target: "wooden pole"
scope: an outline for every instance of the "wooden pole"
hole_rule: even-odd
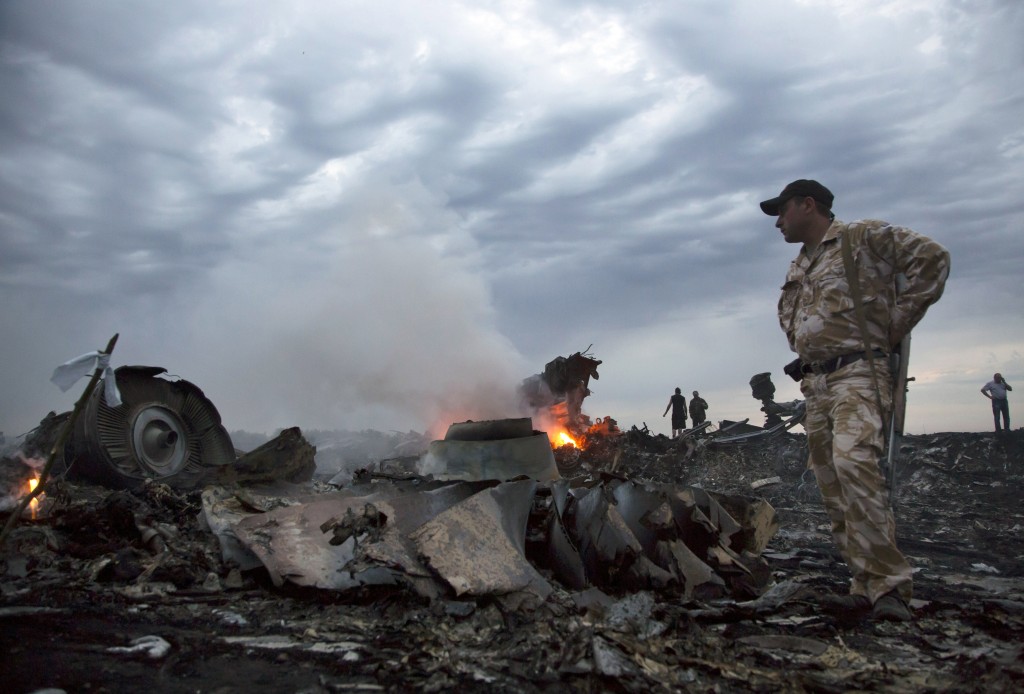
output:
[[[103,373],[103,367],[97,366],[84,392],[76,403],[72,412],[51,449],[46,463],[40,474],[39,484],[28,494],[24,497],[18,507],[9,518],[0,536],[0,548],[7,536],[17,523],[29,503],[43,492],[45,484],[58,454],[63,451],[64,447],[77,419],[94,390]],[[116,333],[110,340],[102,354],[111,355],[120,334]]]

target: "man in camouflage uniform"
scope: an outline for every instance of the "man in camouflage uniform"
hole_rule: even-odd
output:
[[[803,244],[786,277],[778,307],[779,322],[799,360],[786,371],[799,380],[805,400],[809,457],[831,524],[833,537],[852,574],[850,595],[824,597],[825,607],[865,615],[870,610],[874,618],[904,621],[912,618],[907,605],[912,593],[912,568],[896,545],[894,519],[879,466],[891,413],[892,385],[888,356],[924,315],[927,308],[941,296],[949,270],[949,254],[941,245],[908,229],[872,219],[849,224],[836,220],[831,212],[833,194],[817,181],[802,179],[789,184],[780,195],[759,204],[764,213],[778,218],[776,224],[787,242]],[[848,235],[861,294],[862,316],[858,316],[844,264],[841,238]],[[865,320],[869,354],[859,325]],[[905,276],[905,283],[896,291],[897,275]]]

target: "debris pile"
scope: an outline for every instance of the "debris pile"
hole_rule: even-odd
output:
[[[385,464],[358,474],[343,486],[251,476],[184,490],[150,480],[123,491],[65,480],[50,483],[35,520],[25,516],[7,539],[0,564],[0,650],[5,676],[21,692],[47,687],[116,689],[129,682],[176,691],[238,688],[239,673],[268,691],[367,689],[534,691],[541,689],[664,691],[676,689],[773,690],[1018,690],[1024,680],[1020,645],[1024,640],[1024,542],[1018,489],[1024,481],[1024,431],[997,438],[989,434],[906,436],[896,458],[898,539],[916,567],[913,623],[848,623],[818,611],[817,593],[844,590],[848,577],[829,536],[828,521],[803,471],[804,436],[790,433],[725,446],[697,436],[691,445],[631,430],[575,452],[577,464],[570,480],[467,481],[427,479]],[[7,458],[0,467],[17,488],[33,471],[17,458]],[[310,452],[293,433],[291,448],[280,448],[282,457],[300,461]]]
[[[760,500],[728,498],[733,513],[705,490],[639,484],[619,478],[604,479],[589,487],[571,488],[564,480],[545,486],[535,480],[445,482],[413,478],[404,480],[382,480],[300,499],[287,497],[281,489],[247,493],[244,500],[224,488],[208,487],[202,495],[205,520],[219,538],[226,562],[265,567],[274,583],[343,591],[370,585],[404,586],[425,597],[492,596],[509,605],[537,604],[552,594],[554,581],[567,590],[601,589],[613,594],[646,589],[671,591],[673,595],[756,597],[768,582],[769,570],[759,554],[777,528],[772,507]],[[266,508],[275,499],[279,507]]]

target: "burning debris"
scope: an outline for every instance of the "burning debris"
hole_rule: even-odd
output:
[[[758,556],[776,526],[770,506],[754,500],[732,500],[735,519],[715,497],[702,490],[642,485],[610,475],[578,487],[560,479],[546,434],[533,430],[529,418],[452,424],[444,441],[433,441],[423,459],[435,476],[409,475],[402,479],[375,476],[339,491],[289,501],[273,508],[251,503],[245,509],[228,489],[207,488],[203,496],[206,521],[219,537],[224,559],[252,566],[254,557],[265,566],[275,585],[291,584],[343,591],[370,585],[401,585],[430,599],[454,595],[491,596],[514,605],[545,600],[553,590],[550,580],[558,580],[565,589],[585,590],[594,587],[614,593],[646,589],[674,591],[686,596],[696,593],[754,597],[765,587],[769,572]],[[281,490],[261,492],[264,499],[292,497]]]
[[[605,447],[616,437],[622,434],[615,419],[609,416],[592,419],[582,411],[583,400],[592,393],[589,388],[590,379],[599,379],[597,368],[602,362],[583,352],[577,352],[567,357],[557,357],[546,365],[543,372],[525,379],[519,387],[521,409],[529,413],[544,428],[555,451],[555,462],[561,475],[575,475],[579,462],[579,451],[583,448]]]
[[[167,381],[149,367],[128,367],[123,404],[110,408],[101,394],[73,444],[58,446],[67,415],[50,415],[21,453],[3,458],[0,477],[10,499],[25,498],[48,450],[66,451],[61,463],[96,475],[52,479],[4,542],[0,556],[0,643],[6,679],[26,692],[47,687],[113,689],[128,681],[180,690],[232,690],[240,672],[271,690],[388,689],[534,691],[540,689],[794,691],[1019,689],[1024,631],[1024,551],[1016,490],[1024,479],[1024,438],[961,434],[904,438],[900,447],[899,530],[918,570],[914,623],[873,625],[819,612],[816,593],[842,591],[848,578],[835,553],[813,481],[805,479],[805,437],[787,432],[801,410],[773,413],[791,418],[766,426],[670,439],[635,428],[623,433],[609,417],[592,424],[579,408],[600,362],[580,353],[546,367],[541,412],[564,411],[563,425],[574,444],[558,446],[528,418],[452,424],[445,438],[325,482],[314,474],[316,450],[295,427],[245,455],[213,445],[210,463],[190,457],[200,442],[221,440],[217,412],[193,385]],[[775,388],[751,382],[767,413]]]
[[[276,439],[237,459],[214,405],[189,381],[160,378],[166,371],[158,367],[122,367],[112,374],[118,387],[89,390],[70,417],[48,416],[31,443],[51,448],[71,480],[98,482],[112,488],[136,489],[154,482],[184,490],[202,486],[203,523],[218,539],[223,561],[250,570],[262,565],[275,583],[344,591],[369,585],[403,585],[431,599],[450,594],[492,595],[512,604],[543,601],[551,594],[550,578],[581,590],[596,587],[615,592],[644,589],[675,590],[687,596],[710,590],[757,595],[769,578],[756,548],[733,544],[741,525],[703,491],[662,488],[642,489],[622,478],[591,479],[582,487],[562,482],[548,433],[533,429],[531,418],[454,423],[443,440],[431,442],[418,467],[428,476],[351,486],[343,492],[312,495],[273,485],[309,481],[315,470],[314,451],[297,428],[283,430]],[[571,446],[620,433],[610,417],[593,424],[580,410],[599,361],[578,353],[549,363],[530,404],[565,414],[560,421],[580,439],[568,438]],[[167,543],[149,525],[137,526],[148,541]],[[73,427],[73,436],[63,449],[54,434]],[[467,545],[475,549],[459,560]]]
[[[431,442],[420,466],[424,474],[432,474],[440,479],[483,480],[508,480],[523,475],[539,481],[551,481],[559,477],[548,433],[534,430],[530,418],[512,419],[457,423],[450,426],[443,440]]]
[[[525,379],[520,386],[520,398],[526,411],[537,414],[554,442],[558,445],[571,443],[585,435],[592,423],[582,410],[583,400],[592,393],[589,389],[590,379],[599,380],[597,368],[602,362],[585,353],[577,352],[567,357],[557,357],[546,365],[543,372]],[[556,438],[562,433],[566,434],[564,439]],[[557,426],[548,427],[549,423]]]

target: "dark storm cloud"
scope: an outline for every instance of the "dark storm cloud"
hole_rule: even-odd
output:
[[[954,272],[946,296],[917,330],[921,421],[985,422],[923,403],[958,401],[957,389],[994,365],[1009,375],[1024,368],[1018,349],[1024,320],[1002,310],[1015,299],[1024,247],[1022,223],[1024,15],[1018,3],[886,2],[879,0],[730,3],[319,3],[175,3],[127,8],[119,3],[6,2],[0,8],[0,225],[0,271],[6,339],[1,427],[23,429],[58,404],[45,381],[54,365],[122,331],[118,363],[159,363],[201,384],[230,423],[256,430],[290,425],[422,428],[456,412],[502,411],[500,391],[554,357],[590,345],[606,361],[593,406],[631,425],[674,384],[711,398],[714,418],[750,416],[749,375],[778,368],[790,357],[774,319],[776,292],[793,253],[756,204],[799,176],[817,177],[833,189],[840,218],[882,217],[932,235],[954,252]]]

